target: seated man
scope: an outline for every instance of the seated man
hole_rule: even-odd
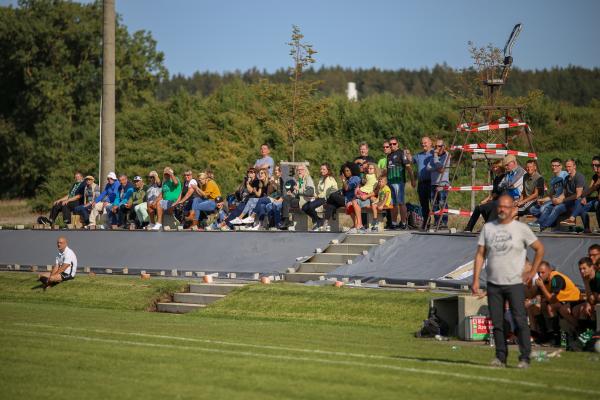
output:
[[[67,194],[54,202],[48,219],[44,217],[40,217],[39,222],[47,224],[48,223],[53,226],[55,225],[55,221],[59,213],[62,211],[63,221],[66,225],[71,223],[71,213],[77,206],[81,205],[86,184],[83,179],[83,175],[77,171],[74,175],[75,180]]]
[[[519,209],[518,216],[530,215],[530,209],[536,204],[538,199],[542,197],[544,193],[544,178],[538,173],[536,160],[528,160],[526,164],[526,173],[523,179],[523,190],[521,194],[521,198],[517,201],[517,206]]]
[[[553,210],[554,207],[562,202],[564,187],[564,180],[568,174],[562,170],[562,161],[558,158],[551,159],[551,167],[553,175],[549,183],[549,188],[546,196],[537,200],[537,204],[531,206],[529,210],[531,215],[538,217],[537,222],[529,222],[528,224],[533,231],[540,231],[541,229],[540,219],[542,215],[545,215]]]
[[[598,200],[600,192],[600,156],[594,156],[592,162],[592,166],[594,173],[588,188],[582,195],[581,200],[573,210],[571,216],[566,220],[562,222],[562,224],[569,225],[575,225],[577,216],[581,217],[584,227],[584,232],[591,233],[590,224],[588,213],[595,211],[597,220],[600,223],[600,211],[599,200]]]
[[[595,270],[598,271],[600,270],[600,244],[592,244],[588,249],[588,257],[592,260]]]
[[[107,182],[105,185],[104,189],[97,198],[91,205],[91,210],[89,218],[89,223],[88,227],[93,229],[96,225],[97,216],[103,212],[108,211],[107,207],[111,206],[115,199],[117,195],[118,190],[120,183],[117,179],[115,172],[110,172],[107,176]]]
[[[573,316],[578,320],[587,320],[596,321],[596,316],[595,309],[596,305],[600,303],[600,271],[596,271],[592,259],[588,257],[585,257],[580,259],[578,263],[579,267],[579,271],[585,286],[585,301],[573,308]]]
[[[68,280],[74,279],[77,267],[77,258],[74,252],[68,246],[68,240],[64,237],[59,237],[57,241],[58,254],[51,272],[42,273],[38,276],[40,281],[44,285],[44,289],[53,284]]]
[[[543,261],[538,268],[539,279],[535,281],[538,291],[541,296],[541,303],[540,310],[543,316],[552,321],[549,327],[544,323],[538,323],[538,326],[547,326],[546,332],[555,338],[555,344],[557,338],[561,338],[559,334],[560,330],[558,320],[559,316],[565,319],[574,330],[577,325],[577,320],[573,317],[572,310],[580,301],[580,292],[570,278],[563,274],[554,270],[547,261]]]
[[[182,190],[182,182],[174,175],[174,171],[169,167],[165,167],[163,174],[163,182],[160,194],[156,201],[158,205],[154,211],[153,207],[148,209],[151,216],[151,220],[152,222],[154,212],[156,212],[157,220],[156,224],[150,227],[150,229],[158,231],[162,229],[163,215],[165,211],[170,214],[173,214],[173,204],[176,202],[180,195]]]
[[[192,210],[192,204],[195,198],[199,196],[195,190],[198,186],[197,180],[193,178],[193,174],[191,170],[184,171],[184,179],[181,193],[177,201],[173,205],[175,212],[176,218],[181,221],[192,221],[194,216],[190,211]]]
[[[126,219],[131,209],[130,199],[134,191],[134,186],[128,181],[128,177],[125,175],[120,175],[119,180],[120,184],[114,201],[111,207],[108,208],[108,215],[112,230],[113,229],[122,228],[126,223]]]
[[[73,212],[76,214],[80,215],[82,221],[85,228],[89,223],[89,214],[92,208],[92,203],[96,200],[99,195],[99,187],[95,183],[95,178],[91,175],[85,177],[86,186],[84,192],[83,200],[82,204],[76,207]]]
[[[213,212],[216,208],[216,199],[221,197],[221,193],[219,188],[215,181],[209,178],[205,172],[201,172],[198,177],[198,181],[201,184],[194,187],[197,196],[193,201],[192,208],[195,215],[192,224],[192,229],[194,230],[198,229],[199,222],[202,217],[202,213],[207,214]]]
[[[133,182],[134,180],[134,190],[131,196],[131,201],[127,203],[125,207],[127,211],[127,216],[125,219],[129,221],[130,224],[129,229],[138,229],[142,227],[144,221],[142,219],[141,221],[137,219],[136,208],[146,201],[146,187],[143,180],[141,176],[135,176]]]

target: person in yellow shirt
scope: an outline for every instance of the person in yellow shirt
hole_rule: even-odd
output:
[[[392,207],[391,190],[387,184],[387,176],[381,176],[378,180],[378,184],[375,190],[376,197],[373,201],[371,205],[372,210],[373,214],[373,220],[371,228],[371,231],[378,231],[379,219],[382,219],[383,215],[387,210],[391,210]]]
[[[216,204],[215,199],[221,196],[221,192],[216,182],[209,178],[205,172],[201,172],[198,177],[198,186],[195,186],[196,193],[200,197],[195,198],[192,204],[192,209],[194,212],[194,219],[192,222],[192,230],[198,230],[198,223],[201,217],[201,212],[208,214],[212,213],[216,208]]]

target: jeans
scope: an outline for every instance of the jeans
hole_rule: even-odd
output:
[[[430,213],[431,188],[431,181],[419,181],[417,186],[417,190],[420,204],[422,212],[423,224],[422,228],[424,228]]]
[[[267,197],[263,197],[261,198],[260,198],[255,207],[254,212],[255,213],[258,220],[261,221],[268,215],[267,208],[268,205],[271,204],[271,198]]]
[[[319,221],[319,218],[316,209],[320,207],[326,203],[326,199],[322,198],[318,198],[314,200],[306,203],[302,206],[302,211],[306,213],[311,219],[314,225],[315,224]]]
[[[575,218],[579,215],[583,221],[584,229],[588,230],[590,229],[590,225],[588,213],[592,211],[596,211],[596,215],[599,222],[598,217],[600,213],[599,200],[590,200],[584,205],[579,201],[574,208],[572,212],[571,216]]]
[[[537,220],[541,228],[545,228],[553,226],[561,215],[567,211],[567,210],[576,208],[579,203],[580,205],[580,200],[573,200],[564,202],[557,205],[547,207]]]
[[[338,207],[345,207],[346,204],[344,195],[339,192],[333,192],[327,199],[325,206],[325,214],[324,218],[327,220],[331,220]]]
[[[443,209],[446,204],[447,196],[448,192],[443,190],[437,190],[439,186],[441,188],[442,186],[433,185],[431,192],[431,197],[433,208],[434,213],[439,211]],[[448,214],[442,214],[442,225],[446,226],[448,222]],[[434,222],[437,227],[440,216],[438,215],[434,215]],[[436,193],[438,194],[436,199]]]
[[[272,215],[275,226],[279,225],[281,221],[282,202],[272,202],[266,205],[265,206],[265,210],[267,214],[268,215]]]
[[[198,221],[200,220],[201,212],[210,213],[216,209],[216,204],[214,200],[198,198],[194,198],[191,208],[195,213],[195,220]]]
[[[529,209],[529,213],[534,216],[539,218],[539,216],[543,214],[547,209],[553,206],[552,202],[551,201],[547,201],[541,205],[537,205],[537,204],[534,205]]]
[[[82,205],[75,207],[75,208],[72,213],[79,214],[81,218],[85,225],[88,225],[90,221],[89,220],[89,214],[91,210],[91,205],[86,206]]]
[[[531,351],[530,334],[530,330],[527,321],[527,316],[524,304],[525,300],[525,289],[523,284],[507,285],[498,285],[488,282],[487,286],[488,306],[493,325],[493,331],[495,342],[496,356],[501,362],[506,362],[508,354],[508,349],[506,343],[506,336],[504,320],[505,310],[505,302],[508,301],[514,322],[517,328],[516,332],[518,338],[520,355],[518,360],[529,361]]]
[[[107,206],[107,215],[111,225],[122,226],[126,224],[129,214],[133,210],[124,206],[126,205],[121,205],[116,212],[113,213],[112,206]]]
[[[258,204],[259,198],[249,198],[247,202],[245,207],[242,212],[243,215],[247,216],[255,209],[257,204]]]

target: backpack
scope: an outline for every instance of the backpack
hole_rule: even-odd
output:
[[[423,321],[423,325],[421,329],[415,333],[415,337],[420,338],[431,338],[437,336],[435,335],[447,336],[449,331],[448,324],[437,316],[437,309],[434,307],[430,307],[429,312],[428,319]]]
[[[406,204],[407,209],[408,219],[408,225],[414,228],[420,228],[423,224],[422,208],[420,206],[409,203]]]

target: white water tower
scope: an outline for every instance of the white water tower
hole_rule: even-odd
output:
[[[347,87],[347,97],[349,101],[357,101],[358,99],[358,93],[356,87],[356,83],[354,82],[348,82]]]

